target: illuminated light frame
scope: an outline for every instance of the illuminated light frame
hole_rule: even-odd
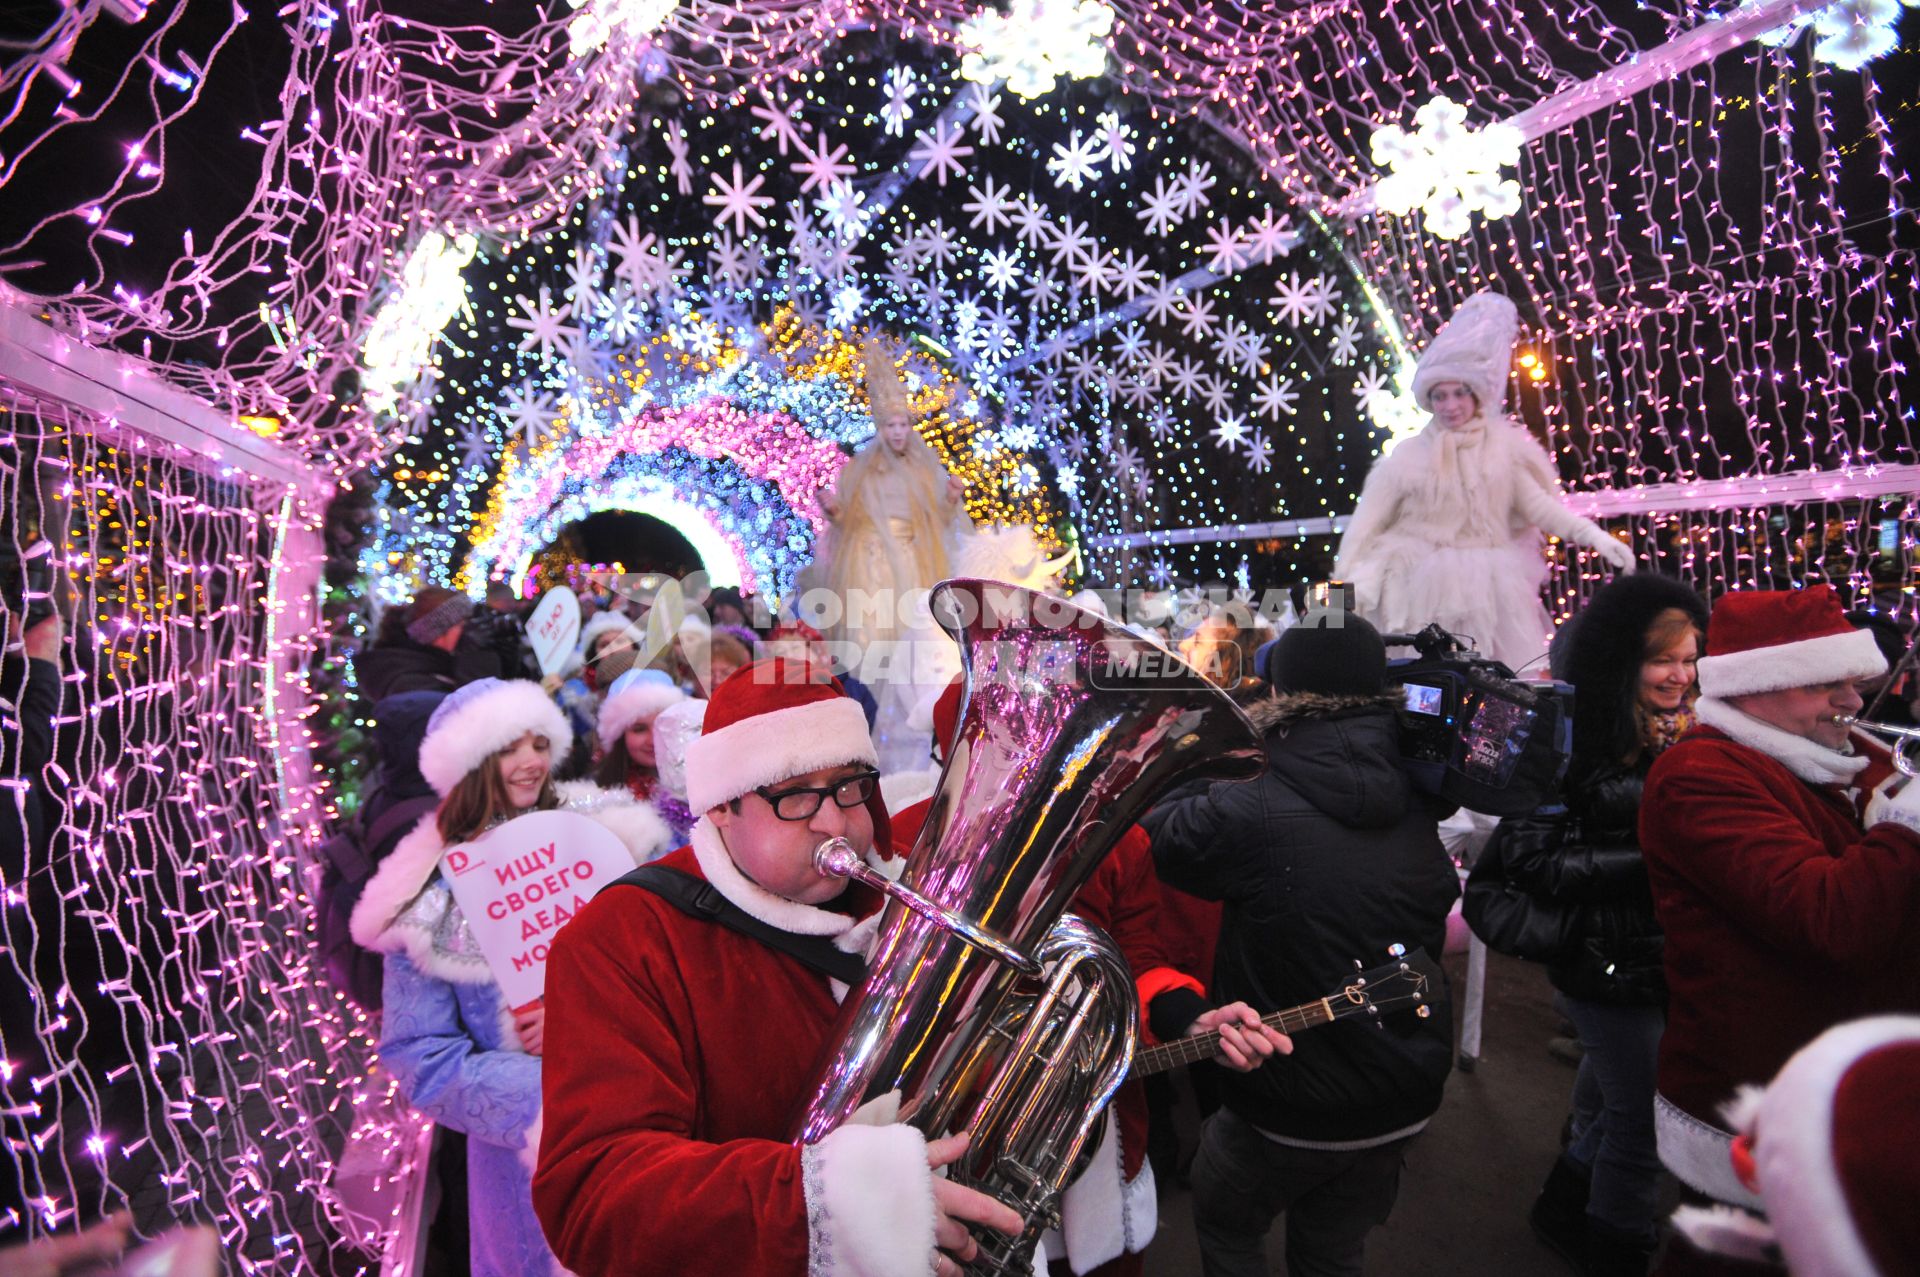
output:
[[[704,508],[676,494],[669,479],[662,475],[646,474],[617,478],[609,488],[571,495],[552,507],[544,517],[522,529],[522,535],[514,540],[519,547],[549,544],[567,524],[600,512],[628,511],[658,519],[688,539],[713,585],[754,593],[758,577],[750,562],[744,539],[726,529],[712,509]],[[504,578],[523,589],[536,554],[535,548],[517,549],[513,570]],[[475,570],[499,564],[504,556],[486,556],[477,548],[469,563]]]

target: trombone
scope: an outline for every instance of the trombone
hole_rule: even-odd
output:
[[[1833,715],[1832,719],[1835,723],[1882,736],[1893,743],[1893,762],[1898,771],[1909,778],[1920,774],[1920,765],[1911,754],[1920,747],[1920,729],[1876,722],[1850,715]]]

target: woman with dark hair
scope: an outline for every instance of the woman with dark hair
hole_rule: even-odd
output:
[[[1584,1051],[1574,1087],[1569,1142],[1530,1213],[1534,1229],[1583,1274],[1644,1273],[1655,1244],[1659,1164],[1653,1116],[1657,1054],[1665,1017],[1664,950],[1636,830],[1642,791],[1652,761],[1692,725],[1696,667],[1708,614],[1704,602],[1691,587],[1653,573],[1622,577],[1599,590],[1587,608],[1569,622],[1553,645],[1554,674],[1576,688],[1573,749],[1563,804],[1502,821],[1474,869],[1467,888],[1466,917],[1491,948],[1545,962]]]

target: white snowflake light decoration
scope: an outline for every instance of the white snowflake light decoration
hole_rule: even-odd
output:
[[[1842,0],[1761,37],[1763,43],[1776,46],[1792,42],[1810,25],[1817,36],[1812,57],[1844,70],[1857,70],[1870,61],[1892,51],[1899,44],[1896,28],[1903,4],[1920,8],[1920,0]]]
[[[1518,182],[1500,177],[1503,169],[1517,165],[1524,138],[1517,128],[1495,123],[1477,131],[1466,127],[1467,109],[1444,97],[1436,97],[1415,111],[1412,133],[1390,123],[1374,131],[1370,142],[1373,161],[1391,171],[1374,186],[1374,203],[1384,212],[1401,215],[1422,209],[1426,230],[1443,239],[1455,239],[1466,233],[1476,210],[1489,220],[1506,217],[1519,210],[1522,198]]]
[[[477,243],[473,235],[461,234],[450,240],[439,232],[429,232],[414,249],[403,270],[398,292],[378,310],[362,348],[365,402],[372,411],[391,411],[396,404],[398,387],[414,380],[425,366],[433,344],[452,316],[466,301],[467,287],[460,273],[476,254]]]
[[[578,58],[604,47],[615,34],[629,37],[648,35],[659,27],[678,5],[679,0],[568,0],[569,6],[579,11],[567,26],[571,56]]]
[[[1059,78],[1086,79],[1105,73],[1107,42],[1113,28],[1114,10],[1100,0],[1013,0],[1008,13],[984,10],[960,26],[959,36],[962,47],[967,49],[961,67],[964,78],[986,85],[1004,79],[1009,89],[1024,100],[1050,93]]]
[[[1379,369],[1371,367],[1364,369],[1355,385],[1356,396],[1377,427],[1388,433],[1380,449],[1383,456],[1424,428],[1431,414],[1419,405],[1411,391],[1416,365],[1411,359],[1403,362],[1391,379]]]

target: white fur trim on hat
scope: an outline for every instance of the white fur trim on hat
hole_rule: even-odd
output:
[[[861,1277],[868,1274],[929,1272],[934,1255],[935,1204],[924,1136],[911,1126],[848,1123],[802,1151],[802,1165],[812,1273],[834,1277]]]
[[[437,714],[420,748],[419,771],[443,798],[471,771],[530,730],[547,737],[555,760],[566,756],[574,737],[563,712],[537,683],[516,679],[460,705],[444,716]]]
[[[716,731],[704,732],[687,746],[687,803],[693,812],[702,813],[756,789],[826,768],[855,763],[878,767],[878,756],[859,703],[845,696],[796,705],[740,719]]]
[[[1737,743],[1774,759],[1804,781],[1818,785],[1847,783],[1868,765],[1869,759],[1865,754],[1850,754],[1835,750],[1762,721],[1710,696],[1702,696],[1696,701],[1695,710],[1700,722],[1724,733]]]
[[[1879,1273],[1855,1223],[1834,1160],[1833,1113],[1836,1091],[1844,1076],[1861,1058],[1882,1047],[1920,1039],[1920,1016],[1878,1016],[1831,1028],[1789,1060],[1767,1089],[1756,1117],[1755,1168],[1767,1214],[1792,1272],[1817,1277],[1849,1277]]]
[[[639,720],[653,716],[670,706],[685,700],[687,696],[677,687],[654,682],[642,682],[606,699],[601,706],[596,729],[602,751],[611,749],[614,742]]]
[[[1720,655],[1702,656],[1697,663],[1697,674],[1702,695],[1723,698],[1872,677],[1886,672],[1887,664],[1870,630],[1859,629],[1843,634],[1834,634]]]

